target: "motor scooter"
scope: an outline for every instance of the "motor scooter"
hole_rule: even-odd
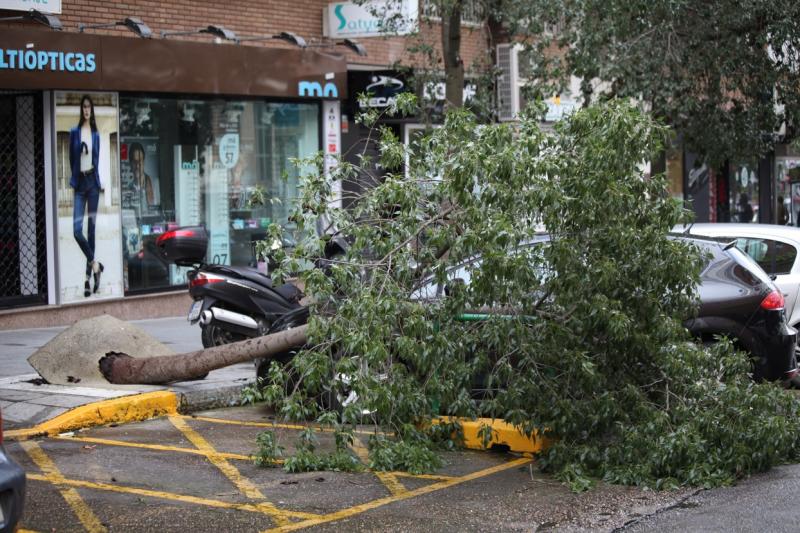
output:
[[[203,226],[190,226],[168,231],[157,238],[156,245],[163,259],[179,266],[187,266],[191,268],[187,275],[189,292],[193,300],[187,318],[190,323],[200,325],[203,347],[218,346],[267,334],[272,328],[273,323],[282,316],[301,307],[300,302],[303,293],[292,284],[274,285],[270,277],[254,268],[205,263],[209,234]]]

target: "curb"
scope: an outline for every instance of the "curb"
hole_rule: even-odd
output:
[[[463,444],[465,448],[479,450],[488,450],[494,447],[503,447],[513,452],[529,454],[539,453],[550,446],[551,440],[535,432],[528,437],[518,428],[502,419],[480,418],[474,420],[451,417],[441,417],[434,419],[433,423],[459,423],[463,437]],[[491,438],[485,443],[482,437],[482,433],[487,427],[491,429]]]
[[[177,393],[173,391],[160,391],[138,394],[91,403],[77,407],[31,428],[4,431],[5,439],[18,441],[43,436],[52,436],[71,431],[115,423],[119,424],[140,421],[161,416],[183,414],[195,411],[241,405],[241,384],[214,389]],[[516,427],[501,419],[478,418],[474,420],[445,417],[433,419],[433,424],[459,422],[464,446],[469,449],[486,450],[499,446],[514,452],[530,454],[539,453],[550,445],[550,440],[535,432],[530,436],[526,436]],[[486,443],[481,436],[488,426],[491,431],[491,437]]]
[[[182,392],[160,391],[130,395],[86,404],[72,409],[33,427],[4,431],[5,439],[19,441],[42,436],[52,436],[71,431],[115,423],[119,424],[140,421],[161,416],[183,414],[194,411],[241,405],[241,384],[206,390]]]

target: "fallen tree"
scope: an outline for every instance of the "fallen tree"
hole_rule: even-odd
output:
[[[199,378],[211,371],[228,366],[261,358],[272,358],[293,348],[304,345],[307,340],[307,324],[261,337],[246,340],[222,346],[182,354],[141,358],[135,358],[123,353],[110,352],[100,359],[99,366],[102,374],[111,384],[158,384]]]
[[[397,437],[397,441],[370,440],[371,464],[374,468],[422,470],[436,468],[432,447],[438,438],[449,439],[453,432],[426,432],[432,417],[501,418],[526,432],[550,436],[555,443],[539,457],[537,465],[580,490],[597,480],[657,487],[720,485],[797,457],[800,450],[800,402],[775,385],[752,382],[748,358],[727,341],[710,348],[693,343],[682,322],[696,310],[696,287],[704,260],[692,245],[669,239],[667,232],[688,214],[667,192],[664,176],[643,177],[640,164],[662,148],[668,131],[629,104],[615,102],[578,111],[549,131],[541,129],[536,116],[525,114],[518,125],[479,125],[467,112],[451,112],[443,125],[404,148],[387,128],[381,131],[380,168],[386,171],[375,187],[351,199],[349,210],[330,210],[331,181],[323,178],[321,157],[307,165],[296,210],[290,219],[304,236],[291,252],[275,252],[282,271],[298,274],[315,300],[309,322],[309,350],[302,350],[287,364],[272,363],[259,395],[283,417],[336,425],[341,431],[371,420]],[[314,266],[329,237],[311,232],[324,215],[353,243],[345,256],[331,261],[324,273]],[[515,311],[477,320],[462,320],[467,311],[489,307]],[[364,171],[341,162],[334,178],[345,181]],[[548,230],[547,245],[534,247],[542,227]]]

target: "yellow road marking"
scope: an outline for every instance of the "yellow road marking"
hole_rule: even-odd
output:
[[[190,419],[223,424],[270,428],[275,429],[287,429],[304,430],[310,427],[315,431],[327,433],[336,431],[331,428],[324,428],[317,426],[293,424],[253,422],[247,422],[214,418],[188,415],[180,415],[176,418]],[[387,433],[372,431],[356,430],[355,433],[369,435],[374,435],[393,436],[393,433]]]
[[[401,494],[407,492],[408,489],[401,483],[393,473],[376,471],[372,472],[389,491],[393,495]],[[358,438],[354,437],[350,447],[360,460],[365,466],[369,466],[369,457],[368,450]]]
[[[187,439],[199,449],[207,453],[208,460],[218,468],[237,488],[243,494],[247,497],[254,500],[264,500],[257,505],[265,510],[275,521],[279,525],[288,524],[288,520],[283,511],[267,501],[262,492],[249,480],[241,475],[237,469],[223,457],[198,433],[188,426],[183,418],[170,416],[169,420],[176,428],[182,432]]]
[[[77,517],[89,533],[101,532],[105,532],[106,529],[92,511],[86,504],[75,489],[66,487],[66,480],[53,462],[45,453],[37,443],[33,441],[25,441],[20,443],[22,448],[42,471],[46,480],[54,484],[58,489],[62,496],[72,509]],[[28,475],[29,478],[33,476]]]
[[[114,492],[181,502],[207,506],[211,507],[246,511],[270,515],[261,506],[249,503],[234,503],[166,492],[104,483],[69,479],[63,479],[63,484],[82,488]],[[283,510],[284,515],[295,518],[312,519],[321,515],[311,513]],[[50,482],[47,476],[36,474],[26,474],[29,480]]]
[[[100,438],[72,436],[74,437],[60,436],[52,437],[57,440],[70,441],[75,441],[98,444],[146,449],[160,451],[167,451],[192,454],[204,456],[208,456],[209,452],[203,450],[163,445],[139,443]],[[217,455],[226,459],[247,460],[253,460],[253,456],[223,452],[215,452]]]
[[[404,477],[424,479],[428,480],[443,481],[447,481],[458,478],[455,476],[436,475],[426,474],[412,474],[407,472],[395,471],[391,472],[392,475],[399,477]]]
[[[533,461],[529,458],[521,458],[512,461],[449,480],[436,483],[399,494],[375,500],[312,519],[286,525],[266,531],[271,532],[283,532],[297,530],[350,517],[388,504],[412,498],[447,488],[466,482],[526,464]]]

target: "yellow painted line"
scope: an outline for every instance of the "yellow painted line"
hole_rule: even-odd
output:
[[[464,440],[464,447],[472,449],[485,450],[495,445],[507,446],[509,450],[520,453],[538,453],[549,447],[551,440],[535,432],[529,437],[525,436],[517,427],[501,419],[479,418],[475,420],[449,417],[440,417],[432,420],[433,424],[444,422],[448,423],[455,422],[461,424]],[[484,446],[480,431],[483,426],[491,427],[492,437],[487,446]]]
[[[304,430],[310,428],[319,432],[333,432],[336,430],[329,428],[323,428],[318,426],[293,424],[273,423],[248,422],[222,419],[198,416],[184,415],[179,415],[180,417],[188,419],[224,424],[266,428],[275,429],[283,429]],[[356,430],[355,433],[359,434],[372,435],[393,436],[393,433],[387,433],[372,431]]]
[[[269,515],[264,509],[257,505],[249,503],[236,503],[152,490],[104,483],[70,479],[63,479],[62,483],[69,486],[141,496],[218,508],[246,511]],[[321,516],[317,514],[284,510],[286,516],[302,519],[313,519]],[[47,476],[36,474],[27,474],[27,480],[50,482]]]
[[[114,423],[124,423],[138,421],[160,416],[177,414],[179,402],[176,394],[169,391],[158,391],[154,392],[139,394],[101,401],[77,407],[32,428],[8,431],[3,435],[12,440],[22,440],[41,435],[54,435],[74,430]]]
[[[241,474],[235,467],[224,458],[198,433],[188,426],[183,418],[170,416],[169,420],[187,439],[199,449],[207,453],[208,460],[218,468],[236,487],[245,496],[253,500],[264,500],[256,504],[273,518],[278,525],[288,524],[288,519],[281,509],[266,501],[267,499],[255,485]]]
[[[407,492],[408,489],[400,482],[394,474],[389,472],[373,471],[373,473],[389,491],[393,495],[401,494]],[[349,447],[356,455],[365,466],[369,466],[369,455],[368,450],[360,440],[354,437],[352,442]]]
[[[160,451],[185,453],[204,456],[208,456],[209,452],[197,449],[179,447],[164,445],[139,443],[108,439],[88,437],[74,436],[70,437],[66,436],[57,436],[52,438],[57,440],[79,442],[115,446],[128,447]],[[243,460],[249,461],[254,459],[252,456],[222,452],[215,452],[217,455],[226,459]],[[277,461],[282,462],[282,460]]]
[[[458,478],[454,476],[439,475],[425,474],[413,474],[406,472],[395,471],[390,474],[392,474],[398,477],[403,477],[423,479],[428,480],[443,481],[447,481]]]
[[[286,525],[269,530],[267,532],[283,532],[297,530],[350,517],[382,506],[438,491],[447,488],[466,482],[523,465],[532,461],[528,458],[521,458],[447,481],[436,483],[400,494],[379,499],[345,509],[316,518]]]
[[[25,529],[23,528],[19,528],[18,530],[17,528],[17,533],[39,533],[34,530]]]
[[[46,480],[56,485],[62,496],[72,509],[75,514],[86,530],[90,533],[105,532],[106,528],[102,525],[100,521],[92,511],[86,504],[75,489],[66,487],[66,480],[53,462],[45,453],[37,443],[33,441],[26,441],[21,443],[22,448],[42,471]]]

